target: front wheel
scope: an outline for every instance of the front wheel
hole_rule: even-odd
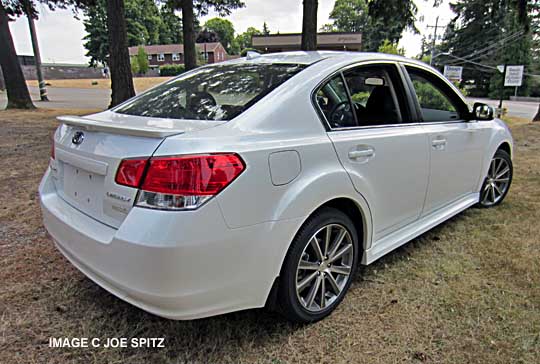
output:
[[[490,163],[487,175],[482,186],[480,197],[479,206],[484,208],[496,206],[502,202],[509,190],[512,181],[513,171],[513,166],[512,161],[508,153],[503,150],[497,150]]]
[[[351,278],[357,264],[359,250],[357,234],[354,224],[346,214],[334,208],[324,208],[311,217],[302,227],[293,241],[284,263],[280,277],[278,296],[278,306],[282,314],[292,321],[303,323],[318,321],[331,313],[342,300],[351,283]]]

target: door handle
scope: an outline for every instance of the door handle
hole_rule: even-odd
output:
[[[353,150],[348,153],[348,155],[349,159],[368,158],[373,156],[375,152],[374,148],[369,147],[368,148],[357,150]]]

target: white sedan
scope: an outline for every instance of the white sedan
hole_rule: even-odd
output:
[[[381,54],[330,52],[295,52],[258,55],[199,68],[159,85],[113,109],[84,117],[60,117],[61,124],[56,131],[49,167],[39,187],[44,223],[58,248],[85,275],[120,298],[151,313],[173,319],[193,319],[264,306],[276,308],[290,320],[312,323],[330,314],[345,296],[358,263],[367,265],[472,205],[491,207],[502,202],[512,181],[512,138],[506,124],[493,117],[492,108],[478,103],[470,110],[459,91],[439,73],[423,63],[400,57]]]

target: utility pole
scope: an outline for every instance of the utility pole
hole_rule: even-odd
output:
[[[499,107],[498,105],[499,111],[499,118],[503,114],[502,110],[504,94],[505,81],[507,70],[507,66],[506,61],[503,66],[502,78],[501,82],[500,93]]]
[[[26,15],[28,20],[33,50],[37,76],[39,85],[40,97],[41,101],[49,101],[47,95],[47,91],[41,68],[41,60],[39,46],[33,17],[32,16],[32,9],[31,5],[30,0],[25,0]]]
[[[437,35],[437,31],[440,26],[438,24],[439,20],[439,16],[437,16],[436,19],[435,25],[427,25],[427,28],[434,28],[434,32],[432,40],[431,50],[430,65],[432,65],[435,54],[435,48]]]

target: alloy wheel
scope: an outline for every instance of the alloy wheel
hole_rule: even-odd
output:
[[[329,224],[318,230],[309,240],[301,255],[296,272],[296,294],[303,307],[310,312],[319,312],[328,307],[339,298],[350,278],[354,257],[354,245],[350,234],[344,226],[339,224]]]
[[[484,206],[491,206],[497,204],[504,196],[510,184],[511,170],[507,161],[503,158],[495,157],[491,161],[485,183],[482,190],[481,203]]]

